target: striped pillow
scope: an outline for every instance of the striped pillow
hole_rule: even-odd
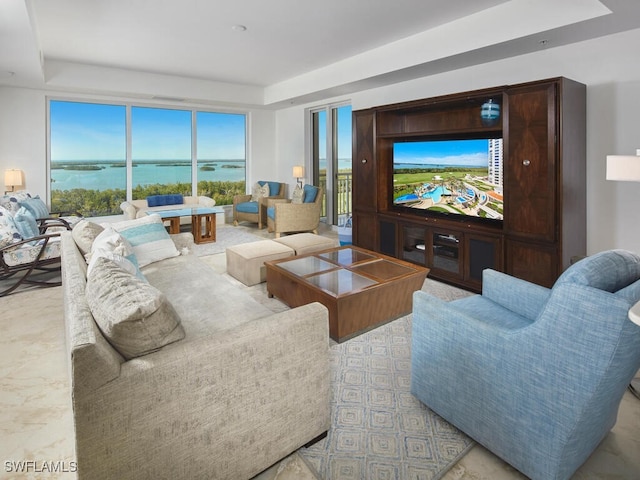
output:
[[[170,237],[165,228],[161,217],[156,214],[145,217],[119,222],[111,224],[111,227],[122,235],[132,245],[134,253],[138,261],[139,268],[152,263],[179,255],[179,252]]]

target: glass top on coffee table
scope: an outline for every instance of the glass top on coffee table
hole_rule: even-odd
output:
[[[323,253],[318,255],[342,266],[350,266],[357,263],[377,260],[376,256],[351,248],[344,248],[337,250]]]
[[[338,267],[334,264],[317,257],[309,256],[311,257],[303,257],[297,258],[283,262],[279,265],[281,268],[295,275],[303,277],[313,274],[337,268]]]
[[[188,207],[184,208],[180,208],[163,210],[150,210],[146,211],[147,215],[159,214],[163,218],[167,218],[182,217],[194,215],[206,215],[213,214],[224,213],[224,209],[221,207]]]

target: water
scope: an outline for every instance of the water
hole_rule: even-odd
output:
[[[126,189],[126,169],[121,162],[59,162],[52,162],[53,166],[65,164],[70,165],[86,164],[98,165],[105,168],[98,170],[70,170],[51,168],[52,190],[67,190],[78,188],[93,190]],[[191,166],[179,164],[183,162],[163,162],[156,162],[141,163],[132,168],[133,176],[133,185],[143,185],[180,183],[191,183]],[[245,161],[212,160],[200,162],[197,173],[197,181],[245,181]],[[205,165],[215,168],[215,170],[200,170]]]
[[[54,161],[51,166],[71,165],[75,166],[84,165],[96,165],[103,168],[99,170],[68,170],[57,168],[51,168],[52,190],[67,190],[78,188],[93,190],[126,189],[126,169],[123,161]],[[191,165],[186,161],[142,161],[132,168],[133,176],[132,182],[134,186],[140,185],[144,186],[156,184],[191,183]],[[245,160],[209,160],[198,162],[197,181],[245,181],[246,175]],[[351,158],[339,158],[339,170],[351,170]],[[215,170],[201,170],[202,165],[215,168]],[[321,169],[325,168],[326,163],[321,158],[320,165]]]

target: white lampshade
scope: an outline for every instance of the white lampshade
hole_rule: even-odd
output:
[[[9,169],[5,171],[4,183],[6,187],[12,187],[19,186],[23,185],[23,174],[22,170],[16,169]]]
[[[640,150],[638,150],[636,155],[607,155],[606,170],[606,180],[625,181],[635,181],[640,182]]]
[[[297,165],[293,167],[293,177],[298,178],[304,177],[304,166],[300,165]]]

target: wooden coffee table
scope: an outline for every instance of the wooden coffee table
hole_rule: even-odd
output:
[[[337,342],[341,342],[412,311],[412,293],[421,288],[428,273],[427,268],[354,246],[344,246],[306,255],[265,262],[268,297],[278,297],[292,308],[313,302],[320,302],[328,308],[330,337]]]
[[[196,244],[211,242],[216,242],[216,220],[215,215],[219,213],[224,213],[223,207],[192,207],[190,208],[185,208],[154,211],[147,211],[147,215],[158,214],[163,221],[170,221],[169,233],[174,234],[180,233],[180,217],[192,216],[192,233]]]

